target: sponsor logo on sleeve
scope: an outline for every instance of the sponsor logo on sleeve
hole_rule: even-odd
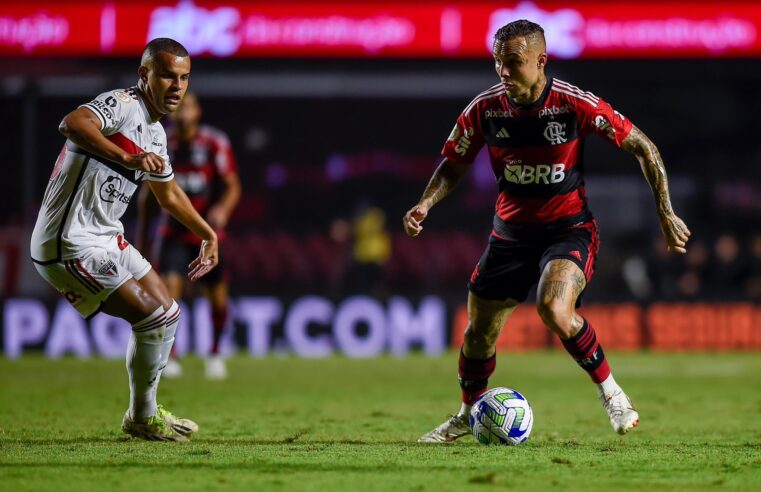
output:
[[[610,140],[615,140],[615,130],[612,126],[610,122],[602,115],[595,116],[594,123],[595,125],[600,131],[605,133]]]
[[[470,139],[473,135],[474,131],[472,127],[468,127],[460,137],[455,148],[456,153],[461,156],[465,156],[468,150],[472,143]]]
[[[462,134],[462,130],[458,124],[456,124],[452,130],[447,140],[451,141],[455,141],[459,139]]]
[[[605,116],[601,115],[597,115],[594,120],[594,124],[600,131],[605,133],[609,139],[614,140],[616,139],[616,133],[615,129],[612,124]],[[618,117],[624,122],[625,118],[620,112],[614,110],[614,115]]]
[[[96,99],[89,103],[90,105],[95,107],[101,114],[109,120],[114,120],[114,113],[107,104],[103,101]]]

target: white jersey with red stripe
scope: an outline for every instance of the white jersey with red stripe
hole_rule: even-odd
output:
[[[82,106],[93,112],[101,122],[101,133],[130,154],[154,152],[166,161],[163,171],[157,174],[135,171],[88,152],[67,140],[58,157],[48,184],[31,239],[31,255],[37,264],[50,264],[69,258],[77,258],[77,252],[89,247],[105,244],[125,231],[120,221],[141,181],[169,181],[173,179],[173,172],[167,152],[167,143],[165,131],[159,122],[153,122],[144,101],[137,88],[105,92]]]

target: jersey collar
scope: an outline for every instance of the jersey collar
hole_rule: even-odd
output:
[[[516,103],[508,94],[507,98],[510,104],[515,108],[519,110],[532,110],[537,108],[543,106],[546,101],[553,83],[554,78],[549,77],[543,90],[539,98],[534,102],[530,104],[523,105]]]
[[[158,123],[158,121],[155,122],[151,120],[150,111],[149,111],[145,102],[145,95],[141,89],[137,86],[134,86],[135,91],[138,95],[138,100],[146,122],[149,125],[153,125],[154,123]]]

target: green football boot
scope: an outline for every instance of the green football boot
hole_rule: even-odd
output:
[[[166,423],[170,425],[173,430],[182,435],[188,437],[193,433],[198,432],[199,426],[195,422],[189,419],[176,417],[169,411],[159,404],[158,407],[157,416],[163,419]]]
[[[122,427],[123,432],[137,438],[152,441],[175,442],[188,442],[188,438],[174,429],[166,420],[158,415],[154,415],[143,421],[138,421],[132,418],[127,410],[123,418]]]

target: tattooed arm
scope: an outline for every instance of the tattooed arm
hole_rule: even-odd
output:
[[[417,236],[422,230],[422,222],[426,217],[430,209],[437,203],[447,196],[450,192],[460,180],[467,170],[467,166],[453,163],[447,159],[443,158],[430,180],[419,202],[407,212],[403,218],[403,223],[404,229],[408,236],[413,237]]]
[[[661,229],[667,244],[669,251],[686,253],[686,245],[691,233],[683,221],[673,211],[670,200],[666,170],[662,159],[654,143],[640,130],[635,125],[629,134],[622,142],[621,148],[635,156],[639,162],[643,173],[653,193]]]

